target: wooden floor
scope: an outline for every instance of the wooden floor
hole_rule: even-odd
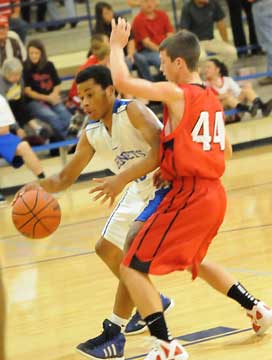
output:
[[[100,332],[102,320],[110,314],[117,282],[94,253],[94,245],[110,210],[94,203],[88,193],[91,183],[81,183],[74,186],[68,191],[59,195],[59,199],[63,212],[63,217],[61,225],[54,235],[44,240],[27,240],[17,233],[10,221],[10,207],[0,209],[1,229],[0,244],[4,278],[8,296],[8,360],[84,360],[83,356],[75,352],[75,346],[80,342],[96,335]],[[256,296],[272,304],[272,219],[272,153],[270,147],[247,151],[235,156],[228,164],[224,180],[228,193],[228,209],[225,221],[209,252],[209,258],[221,263],[230,271]],[[154,279],[161,290],[175,300],[176,306],[167,316],[172,334],[182,337],[181,343],[185,344],[192,360],[241,360],[272,359],[272,331],[261,338],[254,336],[248,319],[240,306],[216,292],[199,279],[192,283],[187,273],[175,273],[168,276]],[[141,357],[146,351],[143,334],[127,338],[126,357],[130,359],[134,357]]]

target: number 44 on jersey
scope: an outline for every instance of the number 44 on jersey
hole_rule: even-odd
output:
[[[220,149],[223,150],[225,149],[225,130],[223,114],[221,111],[215,113],[214,127],[212,136],[210,133],[210,114],[206,111],[202,111],[192,131],[192,138],[194,142],[202,143],[204,152],[211,150],[212,143],[220,144]]]

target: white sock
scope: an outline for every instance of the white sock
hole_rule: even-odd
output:
[[[128,319],[125,319],[120,317],[113,313],[112,313],[108,319],[113,323],[121,327],[121,332],[123,332],[128,322]]]

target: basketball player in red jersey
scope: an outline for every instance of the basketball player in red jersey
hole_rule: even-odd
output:
[[[172,182],[172,187],[153,215],[149,218],[137,235],[124,259],[120,269],[121,277],[129,292],[131,299],[135,303],[155,340],[154,347],[147,356],[148,360],[172,359],[187,360],[189,355],[178,342],[170,337],[163,314],[159,295],[147,274],[165,274],[177,270],[190,270],[195,279],[212,240],[216,234],[224,218],[226,203],[225,192],[220,181],[224,168],[225,133],[222,107],[211,91],[203,86],[197,71],[200,50],[197,38],[189,31],[182,31],[163,41],[160,47],[161,69],[169,82],[151,83],[147,81],[130,77],[124,61],[122,48],[126,45],[130,30],[129,24],[119,18],[118,24],[112,23],[111,46],[111,66],[112,76],[116,87],[119,91],[156,101],[163,101],[165,105],[164,118],[164,129],[161,136],[160,165],[163,178]],[[221,268],[208,263],[200,270],[202,277],[218,290],[239,302],[252,318],[254,330],[260,335],[272,324],[272,311],[263,303],[253,297],[227,273],[222,274],[226,277],[221,280]],[[112,185],[117,179],[103,179],[96,190],[100,192],[99,196],[114,197],[116,189]],[[124,173],[119,175],[119,185],[132,180],[130,175]],[[140,171],[144,171],[144,160]],[[138,172],[134,177],[140,177]]]

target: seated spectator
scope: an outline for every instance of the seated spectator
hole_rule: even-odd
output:
[[[9,127],[16,122],[15,121],[14,117],[5,98],[0,94],[0,155],[11,165],[15,168],[19,168],[25,163],[28,168],[33,172],[33,174],[39,178],[44,178],[45,176],[43,171],[39,160],[29,145],[26,141],[22,141],[19,137],[15,135],[10,133]],[[0,201],[4,201],[5,199],[1,193]]]
[[[109,64],[109,55],[110,51],[109,42],[107,35],[103,34],[94,34],[91,39],[91,45],[87,55],[87,59],[85,63],[78,68],[76,72],[77,73],[86,68],[98,64],[108,66]],[[68,135],[77,136],[84,125],[85,115],[81,108],[81,102],[78,96],[77,87],[75,80],[74,79],[68,94],[68,98],[66,102],[67,107],[74,115],[72,116],[68,132]]]
[[[37,120],[32,117],[27,107],[24,96],[24,87],[22,77],[22,73],[23,67],[21,63],[18,59],[14,58],[9,60],[5,60],[2,67],[0,77],[0,94],[4,96],[8,101],[14,116],[17,122],[22,129],[27,125],[32,129],[35,134],[42,137],[46,140],[49,136],[49,133],[47,129],[41,126]]]
[[[90,48],[87,54],[87,59],[84,64],[79,67],[76,72],[77,73],[82,70],[90,66],[97,64],[108,66],[109,64],[109,55],[110,51],[109,42],[108,36],[104,34],[97,34],[92,35]],[[74,109],[76,106],[77,110],[80,106],[80,100],[78,96],[77,89],[77,85],[74,79],[68,94],[68,107]]]
[[[180,28],[189,30],[197,35],[200,41],[201,51],[200,61],[205,60],[208,52],[215,54],[220,59],[226,62],[226,63],[230,69],[233,63],[237,59],[237,55],[235,47],[228,43],[228,36],[225,21],[225,15],[219,3],[215,0],[191,0],[184,4],[181,13]],[[214,34],[214,24],[216,23],[218,29],[222,40],[215,39]]]
[[[159,44],[167,37],[173,33],[173,27],[166,12],[162,10],[157,9],[157,0],[140,0],[140,12],[136,15],[132,24],[132,29],[135,37],[136,45],[137,50],[147,59],[149,65],[153,65],[158,71],[160,68]]]
[[[256,116],[258,110],[260,109],[263,116],[268,116],[272,109],[272,99],[271,99],[265,103],[260,98],[253,89],[250,83],[245,84],[241,89],[239,84],[230,77],[228,75],[228,70],[225,64],[216,59],[210,59],[206,62],[205,71],[206,85],[212,87],[213,89],[218,95],[224,107],[227,108],[236,109],[240,112],[247,112],[251,114],[251,116]]]
[[[18,34],[23,43],[25,43],[28,28],[28,24],[23,20],[20,17],[20,0],[0,0],[0,14],[1,18],[2,16],[7,18],[9,22],[10,29]]]
[[[135,67],[139,76],[152,82],[152,77],[149,70],[149,65],[146,57],[142,54],[136,51],[135,41],[132,34],[127,45],[124,50],[126,57],[126,62],[130,72]],[[115,16],[111,5],[106,2],[98,2],[95,7],[95,19],[96,17],[95,33],[99,33],[106,34],[109,39],[111,32],[111,21],[113,18],[117,19],[117,16]]]
[[[61,100],[60,92],[61,88],[60,86],[61,82],[58,75],[55,67],[53,63],[47,60],[46,52],[43,43],[39,40],[32,40],[28,43],[27,50],[27,59],[24,65],[24,72],[25,94],[28,102],[27,106],[32,117],[37,118],[49,124],[53,130],[57,140],[65,139],[70,124],[71,114],[64,105]]]
[[[24,46],[18,35],[14,32],[13,31],[9,31],[9,26],[8,21],[6,17],[0,16],[0,65],[1,67],[5,59],[9,59],[14,57],[19,59],[19,60],[23,62],[26,58],[26,51]]]

